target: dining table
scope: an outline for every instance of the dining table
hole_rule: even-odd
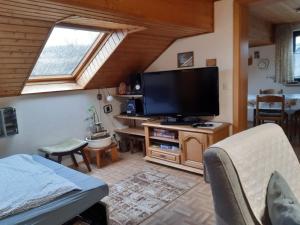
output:
[[[300,108],[299,106],[297,106],[300,101],[300,93],[298,94],[284,94],[285,98],[285,110],[288,114],[292,114],[295,111]],[[257,95],[253,94],[249,94],[248,97],[248,109],[254,110],[253,111],[253,126],[257,125],[256,124],[256,99]],[[259,107],[267,111],[268,110],[273,110],[280,109],[278,105],[266,104],[262,107]],[[277,96],[281,96],[283,95],[279,95]],[[259,95],[262,96],[264,95]]]

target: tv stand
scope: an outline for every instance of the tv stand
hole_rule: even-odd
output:
[[[206,122],[196,117],[188,117],[178,116],[176,117],[166,117],[165,119],[161,120],[160,124],[163,125],[191,125],[195,123],[197,123]]]
[[[219,126],[202,128],[194,128],[188,125],[179,125],[175,126],[165,125],[161,125],[160,121],[148,121],[143,124],[145,131],[146,157],[144,159],[148,161],[192,172],[199,174],[203,174],[204,170],[203,154],[208,147],[213,144],[229,136],[229,130],[230,124],[226,123],[219,123]]]

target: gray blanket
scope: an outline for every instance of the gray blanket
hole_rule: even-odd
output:
[[[64,178],[58,175],[52,170],[33,160],[31,155],[15,155],[6,158],[0,159],[0,219],[32,208],[40,206],[51,201],[60,196],[73,190],[79,190],[80,188]]]

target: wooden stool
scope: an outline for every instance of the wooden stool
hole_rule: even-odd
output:
[[[40,148],[39,151],[45,153],[45,157],[50,160],[50,156],[57,156],[58,160],[56,161],[61,164],[62,158],[64,156],[71,156],[71,158],[73,162],[75,167],[79,167],[74,154],[78,154],[81,155],[88,169],[88,171],[91,171],[91,169],[87,158],[83,151],[84,147],[86,147],[88,144],[84,141],[76,139],[69,139],[59,144],[51,146],[45,147]]]
[[[96,162],[97,168],[101,168],[101,167],[103,164],[103,156],[106,152],[110,152],[111,156],[111,161],[114,162],[118,160],[119,159],[119,155],[116,142],[111,144],[111,145],[101,148],[90,148],[88,147],[84,148],[84,152],[87,158],[90,163],[92,162],[92,158],[91,153],[93,153],[93,151],[96,155]]]

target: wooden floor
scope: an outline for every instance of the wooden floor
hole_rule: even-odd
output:
[[[189,173],[156,164],[145,162],[143,159],[142,154],[138,153],[133,154],[127,153],[123,153],[121,156],[121,160],[100,169],[93,167],[93,171],[88,174],[103,180],[111,185],[132,175],[146,168],[153,168],[162,172],[182,177],[188,177],[196,180],[200,183],[192,189],[181,196],[170,204],[153,215],[140,224],[145,225],[157,225],[161,224],[166,225],[214,225],[215,223],[211,191],[209,185],[205,183],[202,176]]]
[[[93,170],[89,175],[99,178],[111,185],[132,175],[146,168],[153,168],[162,172],[168,173],[176,176],[187,177],[197,180],[199,184],[189,191],[181,196],[170,204],[153,215],[140,224],[145,225],[161,225],[159,224],[168,225],[214,225],[215,223],[212,198],[210,187],[209,185],[205,183],[202,176],[163,166],[143,161],[142,154],[138,153],[133,154],[127,153],[122,153],[120,161],[111,164],[99,169],[93,166]],[[300,144],[298,143],[293,146],[300,161]]]

